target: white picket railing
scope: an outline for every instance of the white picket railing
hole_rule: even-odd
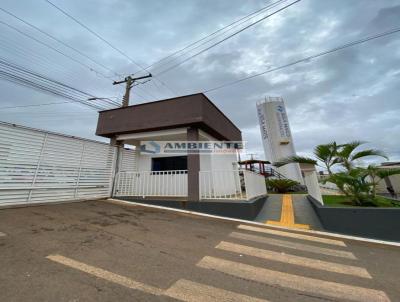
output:
[[[266,186],[265,177],[257,173],[251,171],[245,170],[243,170],[246,190],[246,194],[247,200],[249,200],[259,196],[262,196],[267,194]]]
[[[149,171],[127,172],[120,172],[116,174],[114,189],[114,196],[138,196],[147,197],[145,196],[186,197],[188,194],[188,185],[187,170],[174,170],[170,171]]]
[[[241,180],[240,170],[215,170],[211,171],[199,171],[200,199],[245,199],[246,196],[242,189]]]
[[[200,199],[229,199],[248,200],[267,194],[264,176],[258,174],[247,170],[216,170],[212,171],[199,171],[200,193]]]

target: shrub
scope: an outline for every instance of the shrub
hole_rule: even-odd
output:
[[[295,186],[299,184],[298,182],[290,179],[267,179],[266,182],[267,186],[275,191],[279,193],[285,193],[289,191]]]

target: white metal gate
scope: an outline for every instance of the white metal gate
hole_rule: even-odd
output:
[[[106,197],[110,196],[116,153],[116,148],[104,143],[33,129],[0,122],[0,205],[57,201],[64,200],[85,199]]]

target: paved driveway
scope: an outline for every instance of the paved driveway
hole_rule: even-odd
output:
[[[400,275],[400,248],[313,236],[301,231],[285,232],[197,216],[135,206],[116,204],[103,201],[86,202],[0,210],[0,247],[0,301],[336,301],[400,301],[399,283]]]

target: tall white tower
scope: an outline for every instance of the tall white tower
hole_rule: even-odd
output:
[[[257,103],[257,109],[261,134],[266,159],[272,163],[276,162],[286,157],[297,155],[296,154],[284,102],[281,97],[266,97],[265,100]],[[275,169],[286,177],[297,181],[304,184],[300,169],[299,164],[289,164],[282,167]]]

